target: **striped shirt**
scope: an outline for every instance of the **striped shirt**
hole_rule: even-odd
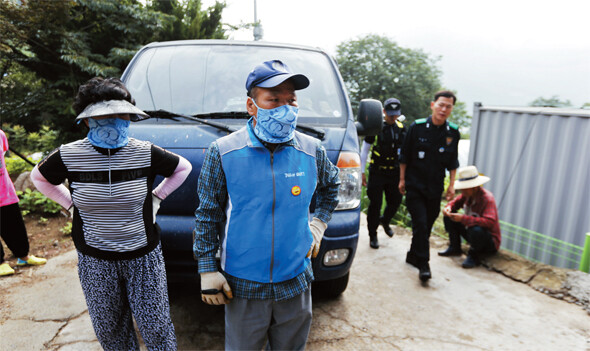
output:
[[[179,162],[178,156],[148,142],[131,138],[126,146],[116,149],[106,149],[95,147],[86,138],[72,143],[66,144],[55,150],[39,164],[38,170],[52,184],[57,185],[68,179],[75,211],[73,222],[72,235],[77,249],[85,254],[104,259],[129,259],[141,256],[151,251],[159,243],[159,238],[152,222],[152,211],[151,190],[156,175],[171,176]]]
[[[219,227],[225,220],[225,207],[227,203],[228,196],[225,176],[222,168],[220,152],[216,142],[213,141],[205,157],[198,182],[199,206],[196,212],[196,224],[194,245],[193,249],[198,261],[199,273],[208,272],[218,271],[215,255],[219,248]],[[271,299],[278,301],[294,297],[304,292],[313,280],[313,272],[310,264],[307,269],[296,277],[286,281],[275,283],[262,283],[238,278],[224,273],[235,296],[248,299]],[[317,172],[318,176],[317,197],[314,216],[326,223],[330,220],[332,212],[338,204],[337,198],[339,185],[338,170],[328,159],[325,149],[319,143],[316,152]],[[296,141],[292,140],[282,145],[292,147]]]

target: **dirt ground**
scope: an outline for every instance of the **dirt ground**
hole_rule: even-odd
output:
[[[431,264],[434,279],[422,285],[417,278],[417,270],[403,261],[411,239],[410,230],[395,227],[396,235],[390,239],[380,230],[381,249],[375,250],[369,247],[366,222],[362,216],[359,244],[347,291],[337,299],[314,300],[312,330],[306,347],[310,350],[584,350],[590,350],[590,316],[582,308],[588,306],[584,296],[590,293],[590,274],[553,268],[533,263],[504,252],[485,262],[485,266],[467,270],[460,268],[462,257],[442,258],[435,253],[447,246],[446,240],[435,236],[431,237]],[[75,251],[59,244],[62,236],[55,230],[42,241],[35,229],[29,229],[39,255],[45,251],[50,258],[46,266],[19,269],[17,276],[0,278],[0,350],[45,350],[60,351],[101,349],[95,337],[77,276]],[[205,305],[199,300],[198,287],[170,286],[171,314],[177,335],[179,350],[223,350],[223,307]],[[26,221],[31,228],[37,228],[38,219]],[[50,223],[40,227],[41,234],[51,232],[45,230]],[[62,226],[58,219],[53,219],[57,230]],[[38,247],[40,243],[50,243],[48,248]]]
[[[61,230],[71,220],[61,214],[50,217],[36,214],[29,214],[24,217],[25,224],[29,238],[29,253],[39,257],[51,258],[71,249],[74,245],[70,235],[64,234]],[[9,263],[11,267],[15,268],[16,274],[22,274],[32,267],[16,267],[17,257],[14,257],[11,251],[7,249],[6,244],[2,241],[3,248],[5,253],[5,261]]]
[[[578,305],[590,314],[590,274],[568,269],[563,269],[529,261],[515,254],[502,250],[500,254],[493,256],[482,263],[486,268],[504,275],[518,282],[523,283],[538,291],[557,299],[563,300]],[[40,257],[51,258],[72,249],[74,245],[70,235],[62,233],[62,228],[72,220],[61,214],[50,217],[43,217],[37,214],[28,214],[24,219],[29,237],[30,253]],[[2,241],[5,254],[5,259],[15,270],[17,275],[27,273],[31,266],[20,267],[16,266],[16,259]],[[447,240],[433,236],[431,246],[445,246]],[[410,230],[398,228],[408,235],[412,235]],[[465,252],[468,247],[464,247]]]

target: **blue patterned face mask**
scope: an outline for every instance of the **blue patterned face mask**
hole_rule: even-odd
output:
[[[125,146],[129,142],[128,135],[130,121],[117,118],[109,118],[97,120],[92,118],[88,118],[89,127],[88,138],[91,144],[98,147],[113,149]]]
[[[257,108],[256,124],[254,128],[254,134],[260,139],[269,143],[283,143],[292,139],[296,126],[298,112],[298,108],[290,105],[285,105],[272,109],[265,109],[261,108],[252,100]]]

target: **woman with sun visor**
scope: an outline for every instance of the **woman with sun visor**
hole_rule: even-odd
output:
[[[140,349],[132,317],[136,320],[142,337],[149,350],[165,350],[176,349],[176,339],[170,315],[166,276],[159,235],[155,221],[160,202],[181,185],[191,171],[191,164],[184,158],[147,142],[128,137],[130,122],[150,117],[137,107],[130,93],[119,79],[95,77],[80,87],[73,106],[79,123],[84,122],[89,129],[87,137],[61,146],[53,151],[34,168],[31,177],[38,190],[73,213],[72,235],[78,254],[78,273],[96,335],[104,350],[125,350]],[[166,178],[152,191],[154,180],[158,174]],[[61,183],[68,180],[69,188]]]

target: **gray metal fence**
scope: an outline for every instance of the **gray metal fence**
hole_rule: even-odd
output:
[[[486,106],[476,103],[472,122],[469,163],[477,166],[480,172],[491,177],[491,181],[484,186],[495,194],[500,220],[540,234],[554,244],[563,242],[566,249],[557,253],[539,246],[517,233],[507,233],[502,247],[538,261],[561,267],[577,268],[577,254],[570,253],[568,243],[580,247],[584,245],[585,233],[590,232],[590,110],[524,107],[523,108]],[[531,236],[529,231],[525,236]],[[548,245],[554,247],[561,245]]]

